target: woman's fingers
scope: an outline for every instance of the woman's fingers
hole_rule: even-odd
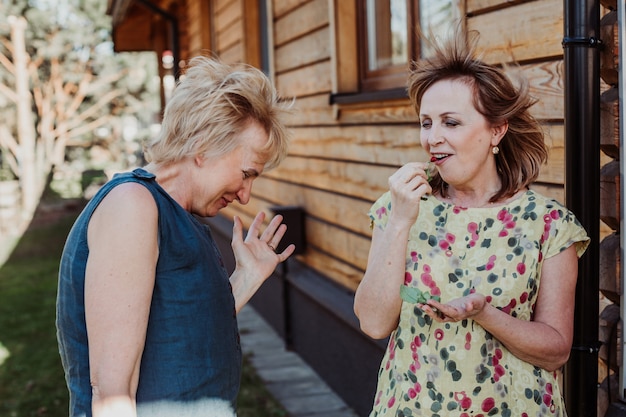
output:
[[[294,244],[291,244],[280,253],[277,253],[277,254],[279,258],[279,262],[283,262],[284,261],[292,255],[295,250],[296,249]]]
[[[279,224],[278,228],[273,235],[267,239],[267,242],[270,247],[275,251],[283,237],[286,232],[287,226],[283,224]],[[263,237],[262,240],[264,240]]]
[[[274,216],[268,225],[261,234],[260,231],[265,215],[263,212],[259,212],[253,221],[248,231],[246,238],[246,243],[256,239],[266,244],[271,250],[275,252],[287,230],[287,226],[282,224],[283,216],[279,215]],[[295,247],[291,249],[287,248],[281,254],[281,259],[286,259],[295,249]],[[235,226],[234,233],[237,233],[242,222],[235,216]],[[286,256],[282,256],[283,253]]]
[[[248,230],[248,232],[246,236],[246,240],[250,239],[248,238],[258,237],[260,229],[262,225],[265,218],[265,213],[263,212],[259,212],[255,217]]]
[[[433,172],[434,168],[432,167],[430,162],[425,163],[421,162],[415,162],[413,163],[409,163],[404,165],[395,172],[389,179],[390,182],[408,183],[412,181],[417,177],[422,178],[428,182],[432,177]]]

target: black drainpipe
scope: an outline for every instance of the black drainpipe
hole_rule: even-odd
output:
[[[574,212],[586,229],[591,239],[591,244],[579,263],[579,269],[574,320],[574,336],[570,359],[564,367],[564,394],[568,415],[584,417],[597,417],[598,365],[599,270],[600,164],[600,74],[599,70],[600,38],[600,5],[598,0],[564,0],[564,36],[565,144],[565,193],[566,205]]]
[[[154,13],[160,15],[168,21],[170,25],[169,42],[171,47],[173,60],[173,66],[172,70],[176,81],[179,79],[179,65],[180,57],[179,36],[178,23],[176,17],[146,0],[136,0],[141,4]]]

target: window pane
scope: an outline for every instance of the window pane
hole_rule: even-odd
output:
[[[408,63],[407,5],[407,0],[367,0],[366,6],[367,26],[368,61],[368,70],[373,71],[395,65]]]
[[[445,38],[449,33],[452,22],[456,22],[459,18],[459,8],[458,4],[459,0],[420,0],[420,23],[423,33],[429,36],[434,36],[437,38]],[[420,50],[422,57],[430,56],[432,52],[427,43],[422,41]]]

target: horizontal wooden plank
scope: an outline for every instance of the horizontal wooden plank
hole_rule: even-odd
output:
[[[394,123],[413,123],[417,129],[418,118],[415,110],[408,98],[406,99],[374,103],[363,103],[351,105],[342,105],[338,106],[338,119],[340,123],[351,124]]]
[[[276,181],[262,176],[254,183],[252,200],[271,197],[274,205],[302,207],[306,215],[314,217],[330,224],[335,224],[339,227],[348,229],[350,231],[367,236],[371,234],[367,214],[371,206],[371,202],[353,198],[343,195],[290,183]]]
[[[539,101],[530,109],[533,116],[540,120],[564,120],[564,91],[563,87],[564,83],[563,77],[564,73],[562,60],[557,60],[521,66],[522,76],[528,80],[530,88],[530,94]]]
[[[467,19],[467,29],[480,31],[479,47],[484,53],[484,59],[491,63],[498,63],[541,59],[547,57],[563,56],[563,50],[561,44],[563,36],[563,0],[544,0],[526,2],[513,6]]]
[[[620,256],[620,237],[618,233],[614,233],[609,235],[600,242],[600,253],[599,274],[599,288],[602,293],[613,302],[619,304],[621,291]]]
[[[239,204],[233,204],[219,211],[219,215],[223,216],[232,221],[235,215],[241,219],[245,229],[249,228],[257,212],[253,209],[253,205],[249,204],[244,206]]]
[[[218,13],[222,11],[230,6],[234,3],[237,3],[241,0],[215,0],[213,12]]]
[[[287,13],[288,13],[310,1],[311,0],[273,0],[272,6],[276,17],[280,17]]]
[[[613,87],[601,94],[600,105],[600,149],[607,155],[613,158],[619,158],[620,149],[619,106],[619,91],[617,87]]]
[[[618,231],[620,227],[620,204],[621,200],[620,185],[620,161],[614,160],[602,167],[601,171],[599,189],[600,187],[600,218],[611,228]]]
[[[388,178],[396,171],[396,167],[377,166],[309,158],[289,157],[281,166],[266,176],[287,182],[362,199],[373,201],[381,194],[388,190]],[[547,164],[539,178],[538,182],[559,184],[558,178],[562,178],[564,173],[556,167]]]
[[[336,124],[333,108],[329,103],[329,97],[327,93],[298,98],[294,103],[293,110],[287,117],[286,122],[289,126],[295,127],[302,126],[314,126],[321,125]]]
[[[275,49],[275,70],[279,73],[295,68],[320,61],[330,59],[329,26],[321,28],[294,41],[283,45]],[[331,74],[326,74],[329,78]]]
[[[554,125],[544,125],[545,137],[545,142],[549,149],[548,161],[541,168],[538,180],[540,182],[555,184],[564,184],[565,172],[565,147],[564,126],[560,124],[556,124]]]
[[[287,14],[280,17],[274,23],[274,42],[276,46],[280,46],[304,35],[312,32],[321,27],[327,26],[329,22],[329,17],[328,0],[313,0],[302,5],[302,6],[294,9]],[[278,14],[276,9],[274,13]]]
[[[396,171],[396,167],[389,167],[347,162],[290,156],[276,169],[264,175],[271,178],[282,179],[286,182],[302,185],[370,201],[374,201],[377,197],[388,189],[388,177]]]
[[[310,267],[340,285],[352,291],[355,291],[364,273],[363,271],[315,249],[309,249],[306,253],[297,257],[297,259],[303,262]]]
[[[619,39],[619,35],[618,14],[616,10],[603,16],[601,20],[600,32],[603,45],[600,51],[600,75],[604,82],[611,85],[617,85],[619,81],[619,52],[620,48]]]
[[[294,155],[336,159],[399,166],[410,161],[425,160],[428,156],[421,147],[419,143],[419,132],[414,125],[369,125],[359,126],[351,125],[349,126],[331,126],[305,127],[292,129],[294,134],[290,147],[290,154]]]
[[[203,49],[207,48],[210,43],[210,32],[209,28],[210,22],[209,5],[205,2],[190,2],[188,5],[188,13],[185,15],[190,18],[185,20],[184,26],[187,27],[187,33],[189,46],[189,50],[194,55],[200,54]],[[205,18],[201,19],[191,18],[196,16],[204,16]]]
[[[360,235],[354,234],[342,229],[338,229],[334,226],[307,216],[305,223],[306,229],[306,235],[308,244],[350,265],[363,270],[366,268],[371,238],[364,237]]]
[[[228,48],[223,50],[218,51],[220,58],[226,63],[231,64],[244,61],[244,49],[242,43],[235,43]]]
[[[240,15],[239,18],[235,20],[228,26],[222,27],[217,33],[217,41],[216,46],[219,51],[224,50],[237,43],[242,43],[243,39],[243,23]]]
[[[331,88],[331,81],[329,74],[331,68],[329,60],[281,74],[276,74],[275,81],[277,89],[282,96],[289,97],[298,97],[330,92]]]
[[[511,6],[517,3],[521,3],[529,0],[466,0],[465,10],[468,15],[485,13],[487,11]]]
[[[236,0],[225,4],[223,8],[216,10],[214,16],[213,21],[216,27],[216,31],[221,31],[225,28],[231,26],[236,20],[241,19],[241,16],[243,9],[241,2],[243,0]]]
[[[255,181],[252,191],[252,196],[249,203],[245,205],[234,203],[219,213],[232,220],[234,215],[240,216],[247,228],[258,212],[263,211],[266,215],[266,225],[273,214],[272,207],[289,206],[295,206],[302,207],[307,217],[312,217],[341,229],[364,236],[371,236],[371,231],[369,225],[368,214],[372,202],[360,200],[341,195],[305,187],[295,184],[285,183],[262,177]],[[271,201],[266,198],[271,197]]]
[[[428,156],[419,143],[419,131],[416,126],[404,125],[396,125],[384,126],[373,125],[371,126],[354,126],[298,128],[294,129],[293,139],[290,146],[290,153],[293,157],[334,159],[341,160],[393,166],[398,167],[410,161],[428,160]],[[549,162],[542,168],[539,180],[543,182],[556,183],[563,183],[564,177],[564,130],[562,124],[544,126],[546,133],[546,142],[550,149]],[[277,171],[284,172],[282,166]]]

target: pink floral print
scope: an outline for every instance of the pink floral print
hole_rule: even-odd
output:
[[[411,417],[418,416],[441,417],[485,417],[489,416],[516,417],[543,416],[564,417],[564,408],[556,373],[547,371],[529,364],[516,357],[472,319],[454,323],[436,323],[419,308],[416,300],[435,296],[443,302],[478,291],[486,295],[488,302],[506,313],[523,320],[531,320],[541,280],[541,267],[543,260],[574,244],[580,257],[588,243],[588,237],[574,215],[557,202],[530,190],[518,199],[504,206],[472,209],[454,206],[442,202],[431,196],[421,203],[420,214],[410,233],[406,256],[406,269],[402,295],[403,301],[399,325],[389,338],[388,347],[381,364],[371,417]],[[369,218],[380,227],[384,227],[391,209],[390,196],[387,192],[372,207]]]

